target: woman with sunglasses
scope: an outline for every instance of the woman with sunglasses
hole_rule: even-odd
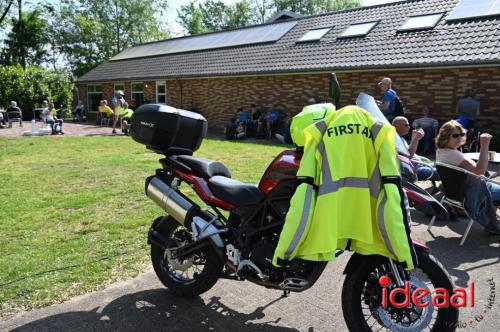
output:
[[[466,142],[466,131],[459,122],[452,120],[447,122],[440,128],[436,141],[436,161],[460,167],[473,173],[479,175],[484,175],[487,169],[488,163],[488,157],[489,145],[493,135],[485,133],[481,134],[480,139],[480,152],[477,164],[458,150]],[[493,203],[500,202],[500,185],[492,182],[486,181],[486,186],[490,192]],[[500,234],[500,228],[495,216],[495,221],[492,220],[490,224],[485,228],[492,233]]]
[[[446,122],[440,129],[436,141],[437,150],[436,157],[436,161],[458,166],[478,175],[484,175],[487,169],[488,163],[488,156],[489,146],[492,136],[486,133],[481,134],[480,139],[480,153],[478,162],[476,163],[471,159],[466,157],[462,152],[458,150],[466,141],[466,131],[459,122],[453,120]]]

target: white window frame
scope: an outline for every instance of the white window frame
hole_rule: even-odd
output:
[[[134,94],[142,93],[143,97],[143,101],[144,99],[144,95],[145,95],[144,91],[145,85],[144,87],[144,82],[140,81],[133,81],[135,82],[131,82],[131,88],[130,99],[130,103],[134,102],[134,107],[138,107],[140,105],[135,105],[135,101],[133,97]],[[135,84],[139,84],[142,85],[142,91],[140,91],[134,90],[134,86]]]
[[[130,97],[132,101],[133,99],[133,94],[136,93],[140,93],[144,94],[144,83],[142,81],[139,81],[135,82],[131,82],[131,93]],[[142,85],[142,90],[140,91],[134,90],[134,86],[135,84],[139,84]]]
[[[101,95],[101,97],[103,96],[102,85],[103,84],[99,84],[95,83],[97,84],[87,84],[87,103],[86,107],[88,112],[93,113],[96,111],[90,110],[90,95]],[[96,89],[92,89],[94,91],[90,91],[91,89],[90,89],[91,85],[93,87],[100,87],[100,91],[95,91]]]
[[[156,94],[156,103],[159,104],[160,104],[159,100],[159,96],[163,96],[165,97],[165,101],[164,103],[166,106],[167,102],[167,88],[166,81],[156,81],[156,88],[155,86]],[[158,87],[161,86],[162,84],[165,88],[165,92],[164,93],[160,93],[158,90]]]

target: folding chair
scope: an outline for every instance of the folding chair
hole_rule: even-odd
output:
[[[12,124],[14,121],[19,123],[19,126],[22,127],[23,125],[22,117],[22,113],[19,111],[9,111],[11,112],[7,112],[8,123],[8,127],[11,128],[12,128]]]
[[[464,205],[465,199],[465,184],[468,177],[473,176],[477,177],[478,175],[456,166],[437,162],[436,167],[438,173],[441,179],[442,191],[444,195],[440,202],[445,203],[457,209],[465,214],[469,220],[466,230],[461,239],[460,246],[462,246],[466,239],[473,224],[474,220],[466,210]],[[429,232],[434,223],[436,218],[434,215],[427,229]]]

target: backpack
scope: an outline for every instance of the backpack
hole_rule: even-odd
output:
[[[406,109],[402,101],[397,94],[396,96],[395,94],[395,100],[394,98],[395,106],[394,117],[401,116],[405,116]]]

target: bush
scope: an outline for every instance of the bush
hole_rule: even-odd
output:
[[[14,66],[0,66],[0,106],[6,108],[12,100],[16,101],[23,112],[23,118],[27,120],[31,119],[33,115],[33,109],[40,106],[43,100],[49,97],[53,100],[58,108],[63,107],[70,108],[72,101],[72,90],[73,86],[71,73],[64,71],[53,71],[36,66],[28,66],[25,71],[19,64]]]

